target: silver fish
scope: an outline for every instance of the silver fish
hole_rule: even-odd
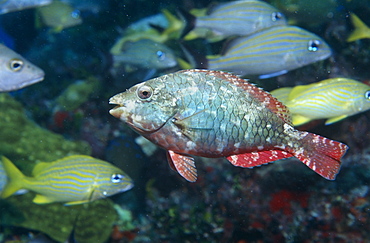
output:
[[[2,0],[0,3],[0,14],[4,14],[10,12],[19,11],[25,9],[32,8],[49,4],[53,1],[51,0]]]
[[[216,58],[212,58],[208,60],[208,68],[212,70],[218,70],[229,71],[241,76],[250,75],[257,75],[261,78],[267,78],[283,74],[291,70],[328,58],[331,54],[331,49],[325,41],[316,35],[298,27],[292,26],[279,26],[261,31],[250,36],[237,38],[230,42],[226,49],[225,53],[221,56]]]
[[[1,44],[0,45],[0,92],[5,92],[17,90],[38,82],[42,81],[44,78],[44,71],[30,62],[20,55],[12,50]]]
[[[121,53],[117,55],[113,55],[114,66],[121,64],[129,64],[131,65],[149,69],[163,69],[173,67],[177,65],[176,58],[172,50],[163,44],[154,41],[149,39],[143,39],[133,42],[130,41],[123,44],[120,49]]]

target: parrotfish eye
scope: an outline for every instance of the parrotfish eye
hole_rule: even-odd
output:
[[[164,60],[166,56],[164,52],[162,51],[157,51],[156,53],[158,60]]]
[[[17,72],[21,70],[24,64],[24,62],[22,60],[18,59],[12,59],[11,61],[10,59],[9,65],[10,69],[15,72]]]
[[[272,15],[272,21],[276,21],[281,19],[283,16],[283,14],[279,12],[273,12]]]
[[[119,174],[112,174],[111,178],[111,182],[114,183],[120,183],[124,177],[123,175]]]
[[[139,99],[143,100],[147,100],[151,97],[153,93],[153,89],[151,87],[144,85],[140,87],[137,90],[137,95]]]
[[[308,43],[308,50],[311,52],[315,52],[319,50],[319,45],[320,47],[321,43],[319,40],[310,40]]]
[[[368,100],[370,100],[370,90],[369,90],[365,92],[365,98]]]

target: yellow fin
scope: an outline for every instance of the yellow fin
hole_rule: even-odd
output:
[[[37,163],[34,167],[32,173],[33,176],[36,176],[41,172],[45,170],[52,165],[52,163],[46,162],[39,162],[41,163]]]
[[[180,58],[176,58],[176,59],[178,63],[182,70],[183,69],[190,69],[194,68],[190,63]]]
[[[302,92],[306,91],[309,86],[310,85],[299,85],[297,86],[292,88],[289,94],[287,99],[290,100],[292,100],[298,97]]]
[[[55,201],[51,199],[46,196],[39,194],[37,194],[33,200],[34,203],[39,204],[45,204],[55,202]]]
[[[215,59],[221,57],[221,55],[207,55],[206,58],[209,59]]]
[[[347,39],[347,42],[350,42],[365,38],[370,38],[370,30],[368,26],[356,15],[353,13],[350,14],[351,21],[355,29],[354,30],[349,36]]]
[[[82,200],[80,201],[76,201],[68,202],[63,205],[68,206],[69,206],[82,204],[90,202],[89,200]]]
[[[310,121],[311,121],[311,119],[300,115],[292,114],[292,122],[294,126],[299,126],[304,124]]]
[[[10,196],[16,192],[17,191],[24,188],[24,179],[26,178],[22,173],[10,160],[3,156],[2,155],[2,160],[4,169],[6,173],[9,178],[9,180],[2,192],[1,196],[2,198],[6,198]]]
[[[335,117],[334,117],[327,120],[326,119],[325,125],[329,125],[331,124],[339,121],[346,118],[347,117],[349,116],[347,115],[343,115]]]
[[[282,87],[284,88],[279,88],[274,90],[270,92],[272,96],[276,98],[281,102],[286,105],[287,105],[288,101],[288,98],[290,93],[292,89],[291,87]]]
[[[161,11],[166,18],[169,24],[167,28],[163,31],[162,36],[163,34],[164,38],[163,42],[164,42],[171,38],[175,38],[178,39],[180,35],[180,33],[182,29],[184,24],[181,20],[177,18],[171,13],[166,9],[164,9]]]

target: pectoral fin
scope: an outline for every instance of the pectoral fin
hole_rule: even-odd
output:
[[[309,122],[310,121],[312,120],[310,118],[295,114],[293,114],[292,117],[292,122],[294,126],[299,126]]]
[[[346,118],[347,117],[349,116],[346,115],[341,115],[343,116],[339,116],[328,119],[325,123],[325,125],[329,125],[331,124],[339,121]]]
[[[190,182],[195,182],[197,178],[197,170],[194,162],[194,158],[191,157],[186,155],[176,153],[173,151],[169,150],[167,155],[168,159],[168,162],[173,165],[171,168],[176,169],[179,174],[184,178]]]
[[[193,140],[196,131],[199,130],[209,130],[213,129],[210,123],[209,124],[210,119],[208,119],[205,115],[205,111],[207,110],[200,110],[196,112],[190,111],[194,113],[190,114],[189,116],[188,111],[185,111],[180,114],[175,115],[173,121],[174,124],[181,129],[181,132],[190,139]]]
[[[44,204],[51,203],[55,202],[55,201],[46,196],[39,194],[37,194],[33,200],[34,203],[39,204]]]

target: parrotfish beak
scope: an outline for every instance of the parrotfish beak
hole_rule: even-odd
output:
[[[115,117],[119,119],[120,119],[120,118],[123,113],[122,106],[119,106],[119,105],[115,107],[109,111],[110,114]]]
[[[114,96],[109,99],[109,104],[116,105],[118,105],[108,112],[113,116],[119,119],[123,113],[123,107],[120,103],[119,98],[120,94]]]

